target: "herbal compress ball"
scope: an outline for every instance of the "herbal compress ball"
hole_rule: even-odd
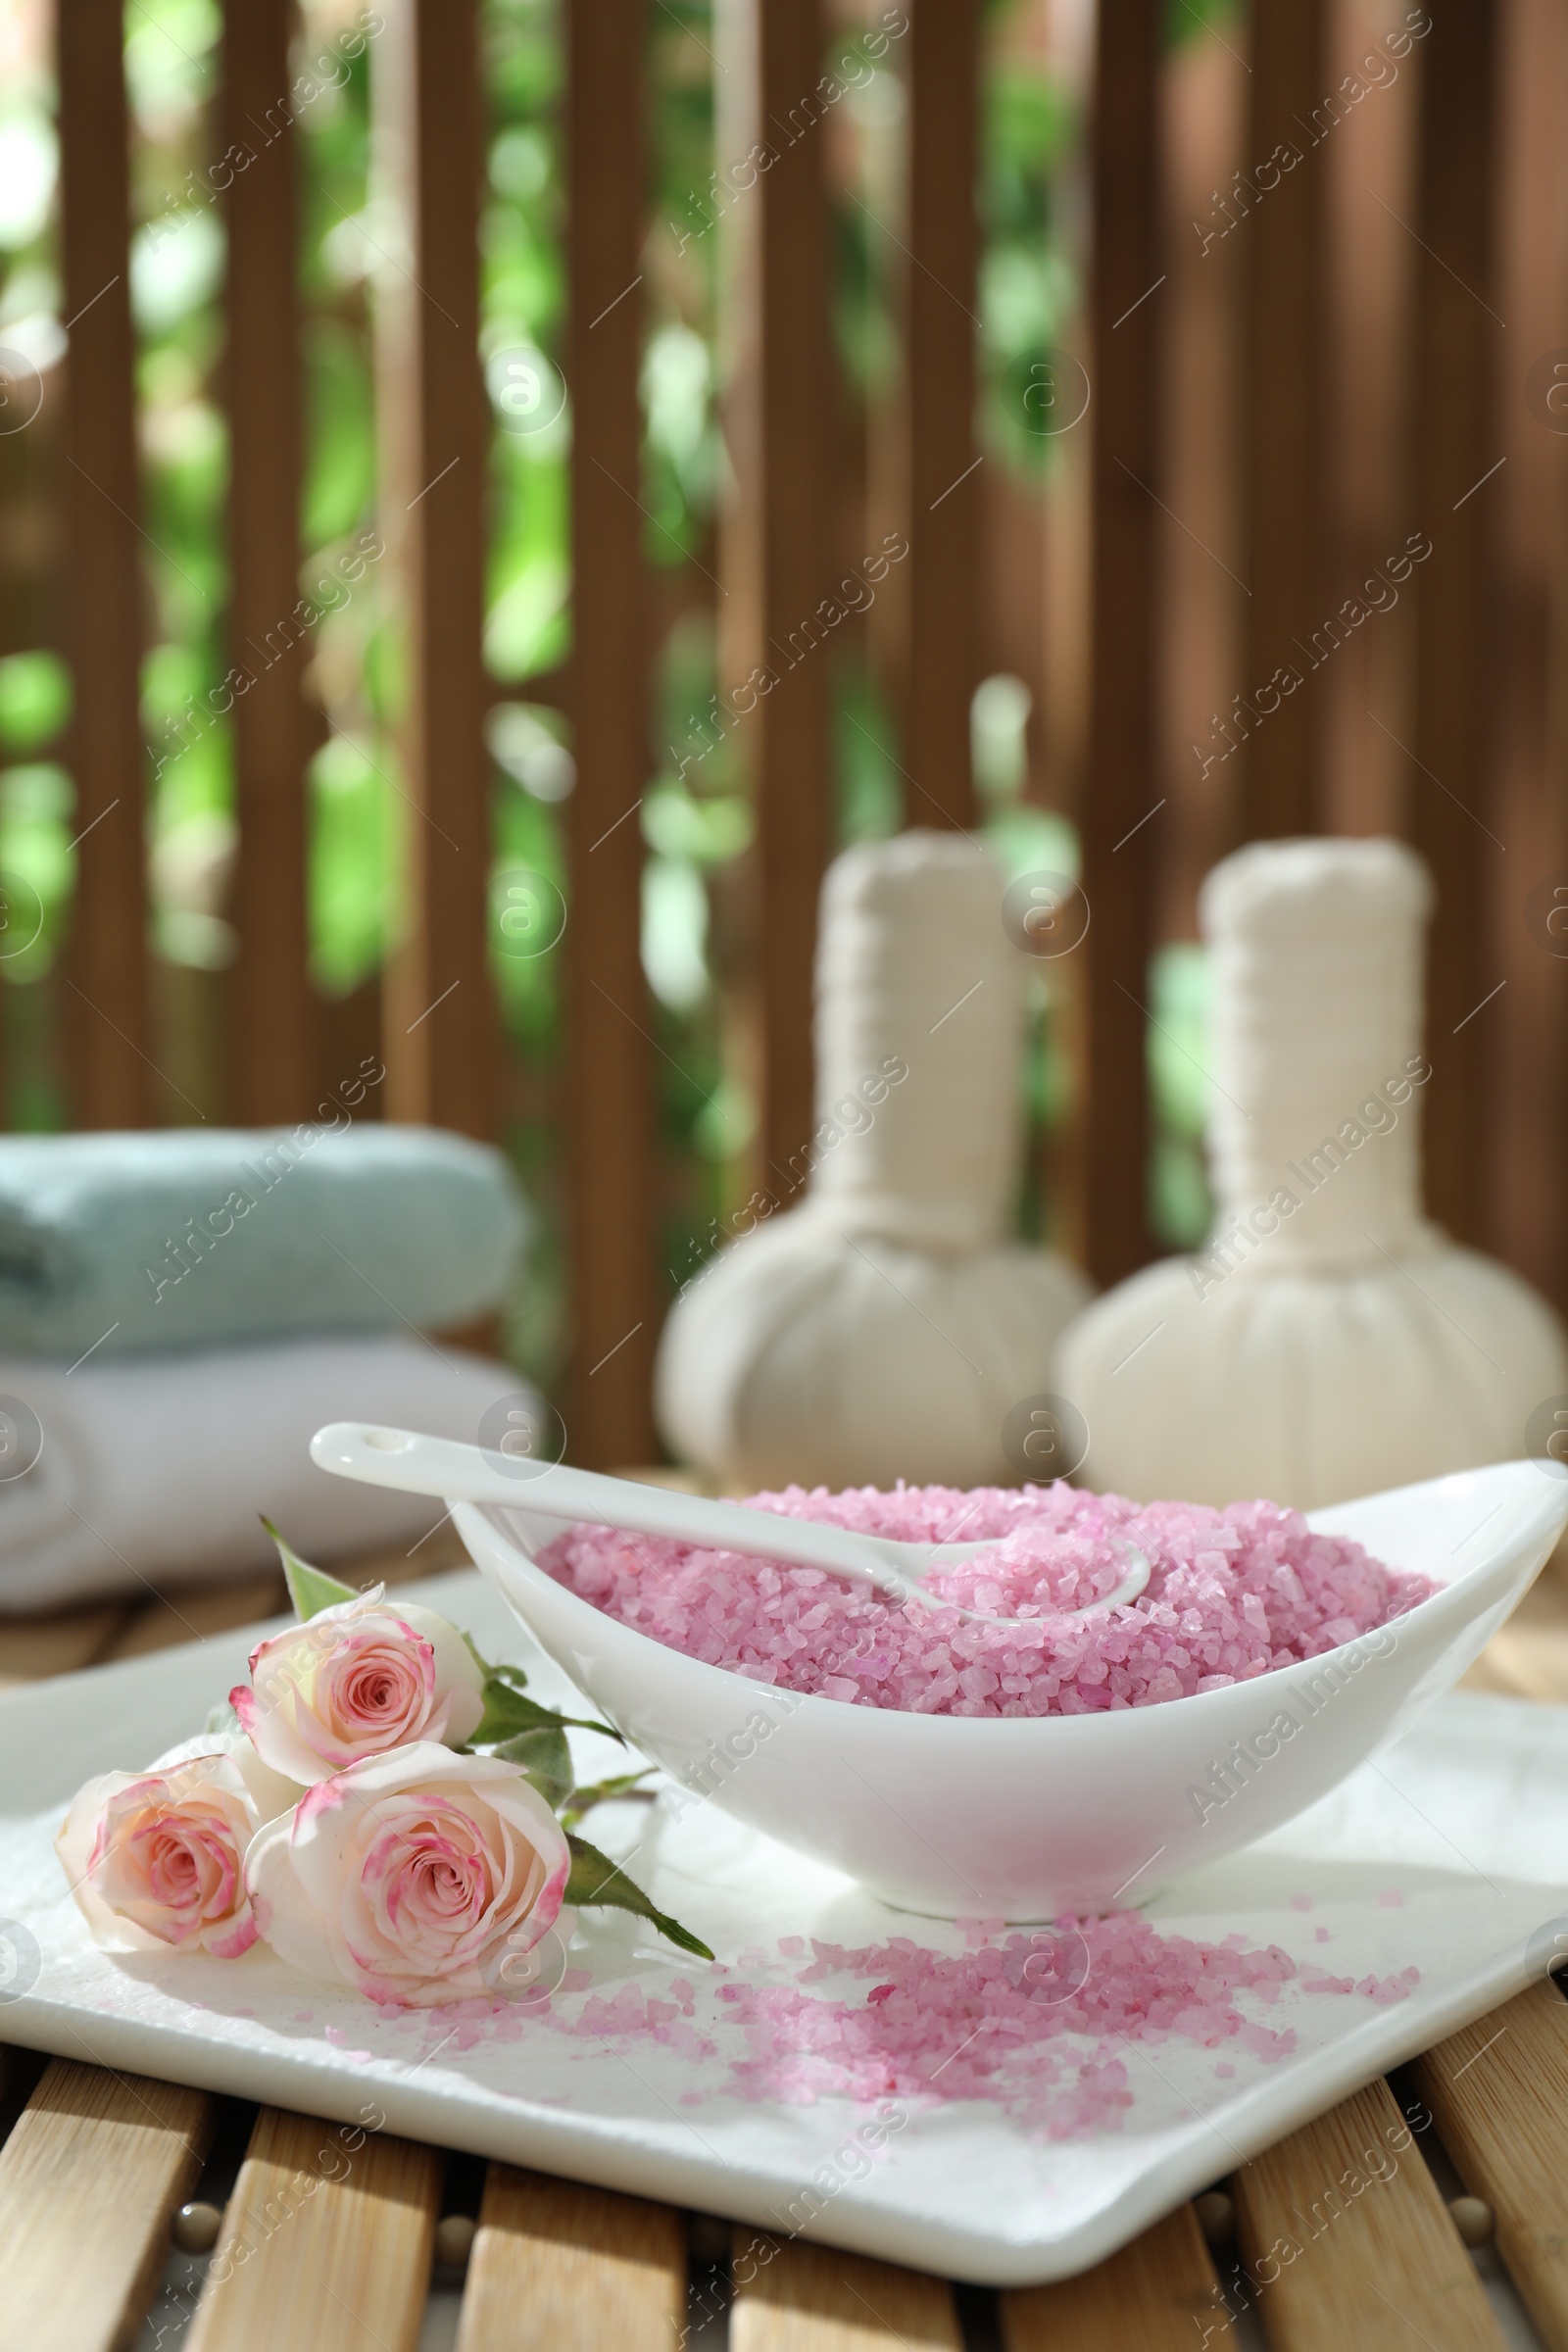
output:
[[[1192,1259],[1168,1259],[1124,1282],[1087,1310],[1064,1340],[1058,1385],[1088,1420],[1087,1479],[1137,1496],[1178,1493],[1212,1502],[1262,1492],[1304,1509],[1527,1453],[1527,1425],[1537,1406],[1568,1390],[1568,1358],[1557,1318],[1523,1281],[1488,1257],[1457,1247],[1422,1215],[1419,1119],[1432,1062],[1422,1051],[1422,951],[1432,890],[1422,861],[1393,840],[1257,843],[1220,863],[1206,879],[1200,906],[1214,971],[1208,1143],[1217,1212],[1210,1239]]]
[[[1002,1434],[1010,1407],[1051,1388],[1056,1339],[1089,1288],[1066,1260],[1009,1238],[1019,1165],[1024,999],[1030,964],[1002,924],[1005,879],[986,849],[962,836],[915,831],[845,852],[824,879],[816,974],[816,1130],[789,1167],[768,1173],[772,1208],[685,1290],[666,1322],[658,1368],[658,1416],[674,1450],[743,1486],[931,1479],[964,1485],[1010,1475]]]

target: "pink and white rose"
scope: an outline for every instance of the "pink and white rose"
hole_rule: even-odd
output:
[[[300,1784],[314,1785],[368,1758],[416,1742],[464,1743],[483,1717],[482,1671],[458,1630],[434,1611],[413,1604],[386,1604],[379,1586],[263,1642],[250,1656],[251,1686],[234,1689],[229,1697],[242,1727],[267,1764]]]
[[[263,1764],[247,1740],[230,1734],[188,1741],[143,1773],[112,1772],[90,1781],[76,1793],[55,1845],[76,1902],[99,1945],[117,1951],[207,1951],[220,1958],[236,1958],[259,1939],[243,1866],[260,1825],[291,1809],[301,1790]]]
[[[363,1761],[308,1789],[291,1816],[270,1824],[249,1849],[247,1877],[256,1923],[269,1945],[287,1963],[318,1978],[338,1979],[383,2004],[433,2006],[508,1990],[511,1955],[527,1953],[559,1919],[570,1866],[567,1841],[553,1811],[514,1765],[496,1758],[462,1756],[428,1740]]]

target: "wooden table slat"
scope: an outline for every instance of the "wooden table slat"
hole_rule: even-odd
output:
[[[260,1571],[238,1582],[206,1589],[176,1589],[169,1595],[153,1599],[132,1615],[108,1642],[103,1653],[106,1660],[141,1655],[250,1624],[283,1612],[288,1606],[286,1588],[280,1570]]]
[[[742,2228],[733,2238],[734,2300],[730,2316],[729,2352],[870,2352],[894,2344],[960,2352],[962,2341],[950,2286],[940,2279],[829,2247],[778,2239]]]
[[[1378,2081],[1254,2160],[1232,2180],[1249,2293],[1274,2352],[1344,2352],[1347,2345],[1423,2340],[1436,2352],[1500,2352],[1506,2341],[1419,2148],[1386,2082]]]
[[[383,2352],[413,2352],[421,2328],[444,2163],[438,2152],[405,2139],[265,2108],[259,2115],[191,2330],[187,2352],[341,2352],[349,2344],[380,2345]]]
[[[6,2341],[32,2352],[114,2352],[142,2319],[167,2253],[169,2218],[195,2183],[214,2128],[215,2102],[201,2092],[59,2059],[52,2061],[0,2153],[0,2301]]]
[[[1073,2278],[1038,2287],[1004,2292],[998,2298],[1003,2352],[1054,2352],[1054,2347],[1070,2345],[1073,2352],[1119,2352],[1131,2345],[1139,2352],[1193,2352],[1208,2321],[1224,2325],[1217,2276],[1192,2205],[1185,2204],[1109,2259]]]
[[[571,2347],[573,2352],[673,2352],[686,2319],[687,2250],[683,2218],[669,2207],[493,2163],[488,2173],[459,2328],[456,2352],[512,2352],[519,2343],[519,2313],[527,2313],[527,2342]]]
[[[1568,2222],[1562,2185],[1568,2178],[1568,2005],[1554,1984],[1544,1982],[1433,2049],[1418,2063],[1417,2080],[1444,2140],[1469,2190],[1491,2202],[1497,2216],[1497,2247],[1538,2328],[1553,2352],[1568,2346]]]
[[[75,1671],[103,1657],[131,1611],[117,1601],[96,1608],[74,1609],[52,1616],[0,1621],[0,1690]]]

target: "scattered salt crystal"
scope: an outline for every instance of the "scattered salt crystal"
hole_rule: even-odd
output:
[[[1278,2062],[1297,2046],[1293,2030],[1273,2030],[1242,2010],[1243,1996],[1273,2002],[1286,1982],[1308,1991],[1362,1992],[1379,2002],[1402,1997],[1419,1972],[1355,1984],[1298,1965],[1279,1945],[1249,1949],[1236,1934],[1219,1944],[1160,1935],[1141,1913],[1126,1911],[1105,1917],[1062,1918],[1054,1927],[1083,1938],[1088,1975],[1063,1998],[1054,1980],[1048,1998],[1028,1971],[1036,1939],[1016,1930],[956,1955],[940,1954],[901,1936],[858,1950],[813,1941],[814,1963],[796,1982],[872,1978],[858,1998],[821,1997],[776,1984],[733,1982],[719,1988],[719,2003],[746,2034],[749,2055],[730,2066],[730,2089],[752,2099],[806,2105],[823,2096],[905,2097],[920,2103],[963,2098],[989,2100],[1045,2136],[1057,2139],[1114,2128],[1132,2099],[1122,2055],[1127,2045],[1182,2038],[1211,2048],[1229,2042],[1265,2063]],[[1229,2078],[1235,2067],[1226,2060],[1215,2071]]]
[[[778,1965],[798,1962],[808,1947],[800,1936],[782,1938],[753,1978],[715,1966],[698,1985],[674,1976],[660,1989],[633,1982],[588,1997],[573,2015],[560,2005],[525,2012],[502,2002],[489,2013],[491,2035],[512,2040],[540,2030],[606,2044],[654,2042],[689,2069],[718,2061],[724,2072],[703,2088],[688,2076],[678,2103],[694,2106],[721,2091],[752,2102],[807,2105],[837,2096],[867,2105],[894,2096],[920,2110],[960,2099],[990,2102],[1029,2133],[1059,2141],[1116,2130],[1134,2102],[1126,2052],[1175,2039],[1274,2064],[1296,2050],[1295,2033],[1263,2024],[1253,2006],[1276,2004],[1285,1986],[1301,1995],[1359,1995],[1381,2006],[1402,2000],[1420,1978],[1413,1966],[1387,1978],[1335,1976],[1275,1946],[1251,1947],[1234,1931],[1219,1944],[1158,1931],[1144,1914],[1127,1910],[1104,1917],[1062,1917],[1053,1928],[1081,1939],[1088,1972],[1064,1995],[1057,1976],[1043,1982],[1031,1970],[1042,1931],[973,1928],[961,1952],[938,1952],[903,1935],[854,1949],[812,1938],[809,1964],[781,1984]],[[699,1998],[712,2005],[721,2041],[693,2022]],[[1233,2057],[1219,2057],[1211,2072],[1229,2082],[1238,2073]],[[481,2028],[465,2024],[459,2049],[478,2046]]]
[[[750,1498],[760,1509],[917,1542],[940,1543],[953,1529],[995,1547],[929,1580],[934,1605],[906,1603],[813,1571],[605,1528],[573,1527],[542,1552],[541,1565],[585,1599],[654,1640],[756,1681],[861,1706],[992,1717],[1034,1717],[1118,1710],[1227,1687],[1329,1650],[1399,1616],[1435,1590],[1425,1578],[1391,1571],[1350,1539],[1314,1533],[1298,1513],[1264,1500],[1214,1507],[1172,1501],[1139,1504],[1057,1486],[961,1491],[939,1487],[765,1493]],[[1124,1575],[1129,1543],[1150,1558],[1151,1581],[1138,1600],[1085,1621],[1063,1615],[1110,1592]],[[965,1621],[946,1601],[1025,1619],[1012,1627]]]

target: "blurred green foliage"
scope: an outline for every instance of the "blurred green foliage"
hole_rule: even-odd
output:
[[[57,655],[44,651],[32,651],[0,658],[0,746],[8,756],[34,752],[57,737],[66,725],[72,702],[69,670]]]
[[[1167,49],[1176,49],[1206,31],[1217,31],[1219,25],[1243,22],[1243,0],[1166,0],[1164,41]]]
[[[1053,353],[1065,339],[1080,296],[1077,278],[1058,215],[1062,170],[1074,154],[1079,132],[1078,112],[1063,86],[1036,71],[1011,62],[996,66],[987,79],[983,132],[982,218],[986,233],[980,276],[981,352],[985,430],[995,453],[1025,477],[1043,472],[1059,451],[1055,439],[1041,434],[1028,396]]]
[[[1147,1052],[1153,1135],[1151,1168],[1150,1221],[1157,1238],[1174,1250],[1197,1247],[1208,1230],[1211,1206],[1203,1146],[1209,1090],[1208,1059],[1209,967],[1204,950],[1194,943],[1173,943],[1159,950],[1152,960]]]

